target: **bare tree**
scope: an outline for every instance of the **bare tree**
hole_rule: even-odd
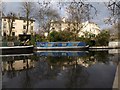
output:
[[[34,12],[34,8],[35,6],[34,2],[22,2],[21,7],[21,11],[24,17],[25,16],[26,17],[27,25],[26,24],[27,27],[25,33],[26,34],[27,34],[30,23],[29,20],[31,17],[34,17],[32,16]]]
[[[2,1],[0,0],[0,36],[1,36],[1,28],[2,24],[1,26],[2,18]],[[1,38],[1,37],[0,37],[0,38]]]
[[[78,34],[81,29],[81,27],[82,29],[84,25],[82,25],[82,22],[86,21],[90,21],[90,19],[91,19],[97,14],[97,10],[96,9],[92,4],[83,2],[84,1],[78,1],[80,2],[73,0],[73,2],[68,3],[67,11],[69,20],[73,23],[74,23],[74,24],[73,28],[74,26],[73,30],[75,34],[75,40]],[[94,10],[94,14],[93,12]]]
[[[115,30],[113,31],[118,33],[117,37],[119,37],[116,39],[120,40],[120,29],[119,31],[120,27],[120,1],[119,0],[115,0],[114,2],[114,0],[110,0],[107,4],[106,2],[105,4],[110,12],[111,14],[111,15],[107,21],[108,25],[110,23],[114,26],[115,26],[116,29],[113,29]]]
[[[7,20],[8,24],[9,30],[9,36],[11,36],[13,25],[13,23],[16,17],[16,14],[13,12],[9,12],[7,15],[8,22]]]
[[[48,36],[49,36],[50,30],[51,20],[56,20],[60,18],[59,14],[57,10],[53,8],[51,2],[47,2],[43,1],[44,2],[40,2],[36,3],[38,4],[37,10],[35,11],[37,11],[36,16],[36,18],[39,23],[39,27],[40,27],[46,32],[48,32]]]
[[[107,7],[110,12],[111,16],[109,17],[107,21],[109,21],[107,23],[113,24],[117,22],[118,22],[118,20],[120,17],[120,1],[118,0],[109,0],[109,2],[104,3],[106,7]]]
[[[0,20],[2,16],[2,1],[0,0]]]
[[[1,28],[2,16],[4,15],[5,7],[5,3],[2,2],[2,0],[0,0],[0,30]]]

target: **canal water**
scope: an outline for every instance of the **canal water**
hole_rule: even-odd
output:
[[[52,52],[49,51],[45,52],[36,52],[31,54],[17,55],[10,55],[2,56],[2,88],[112,88],[113,83],[117,65],[118,63],[117,55],[113,54],[110,54],[109,51],[67,51],[69,52],[62,51],[64,52],[60,51]]]

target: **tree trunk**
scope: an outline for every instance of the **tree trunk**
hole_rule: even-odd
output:
[[[25,34],[29,33],[28,32],[29,24],[29,20],[28,15],[29,17],[29,12],[27,12],[27,18],[26,16],[27,22],[27,28]]]

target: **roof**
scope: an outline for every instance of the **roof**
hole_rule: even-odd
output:
[[[15,19],[22,20],[27,20],[26,18],[24,17],[14,17]],[[35,22],[35,20],[31,18],[28,19],[28,20],[33,21]],[[1,18],[6,18],[7,19],[9,17],[5,16]],[[12,17],[11,16],[11,18],[12,18]]]
[[[65,23],[73,23],[71,24],[75,23],[79,23],[75,21],[76,22],[70,21],[65,21],[65,22],[61,20],[58,21],[51,21],[51,23],[60,23],[58,24]],[[85,24],[90,24],[95,25],[99,27],[100,28],[99,26],[98,26],[99,25],[94,22],[89,22],[88,21],[80,23],[84,25]]]

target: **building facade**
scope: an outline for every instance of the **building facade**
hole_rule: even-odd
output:
[[[99,34],[101,30],[99,26],[96,24],[92,22],[87,22],[89,21],[83,23],[82,22],[83,26],[78,34],[80,35],[78,36],[85,36],[86,34],[86,33],[95,35],[95,36]]]
[[[20,34],[24,34],[27,28],[27,20],[23,17],[15,17],[13,22],[11,36],[19,36]],[[10,24],[12,19],[7,17],[2,17],[2,32],[1,32],[3,37],[4,36],[11,34],[10,33]],[[34,29],[34,26],[35,20],[31,19],[28,20],[29,23],[28,30],[27,34],[29,35],[33,33]]]
[[[86,33],[97,35],[99,34],[101,30],[99,26],[96,24],[92,22],[89,22],[87,21],[81,24],[80,24],[76,22],[72,22],[65,20],[65,18],[62,19],[64,20],[58,21],[54,21],[52,20],[51,22],[50,31],[55,31],[53,30],[58,31],[62,31],[68,29],[71,31],[74,31],[75,29],[80,31],[78,33],[79,37],[84,36],[85,36]]]

